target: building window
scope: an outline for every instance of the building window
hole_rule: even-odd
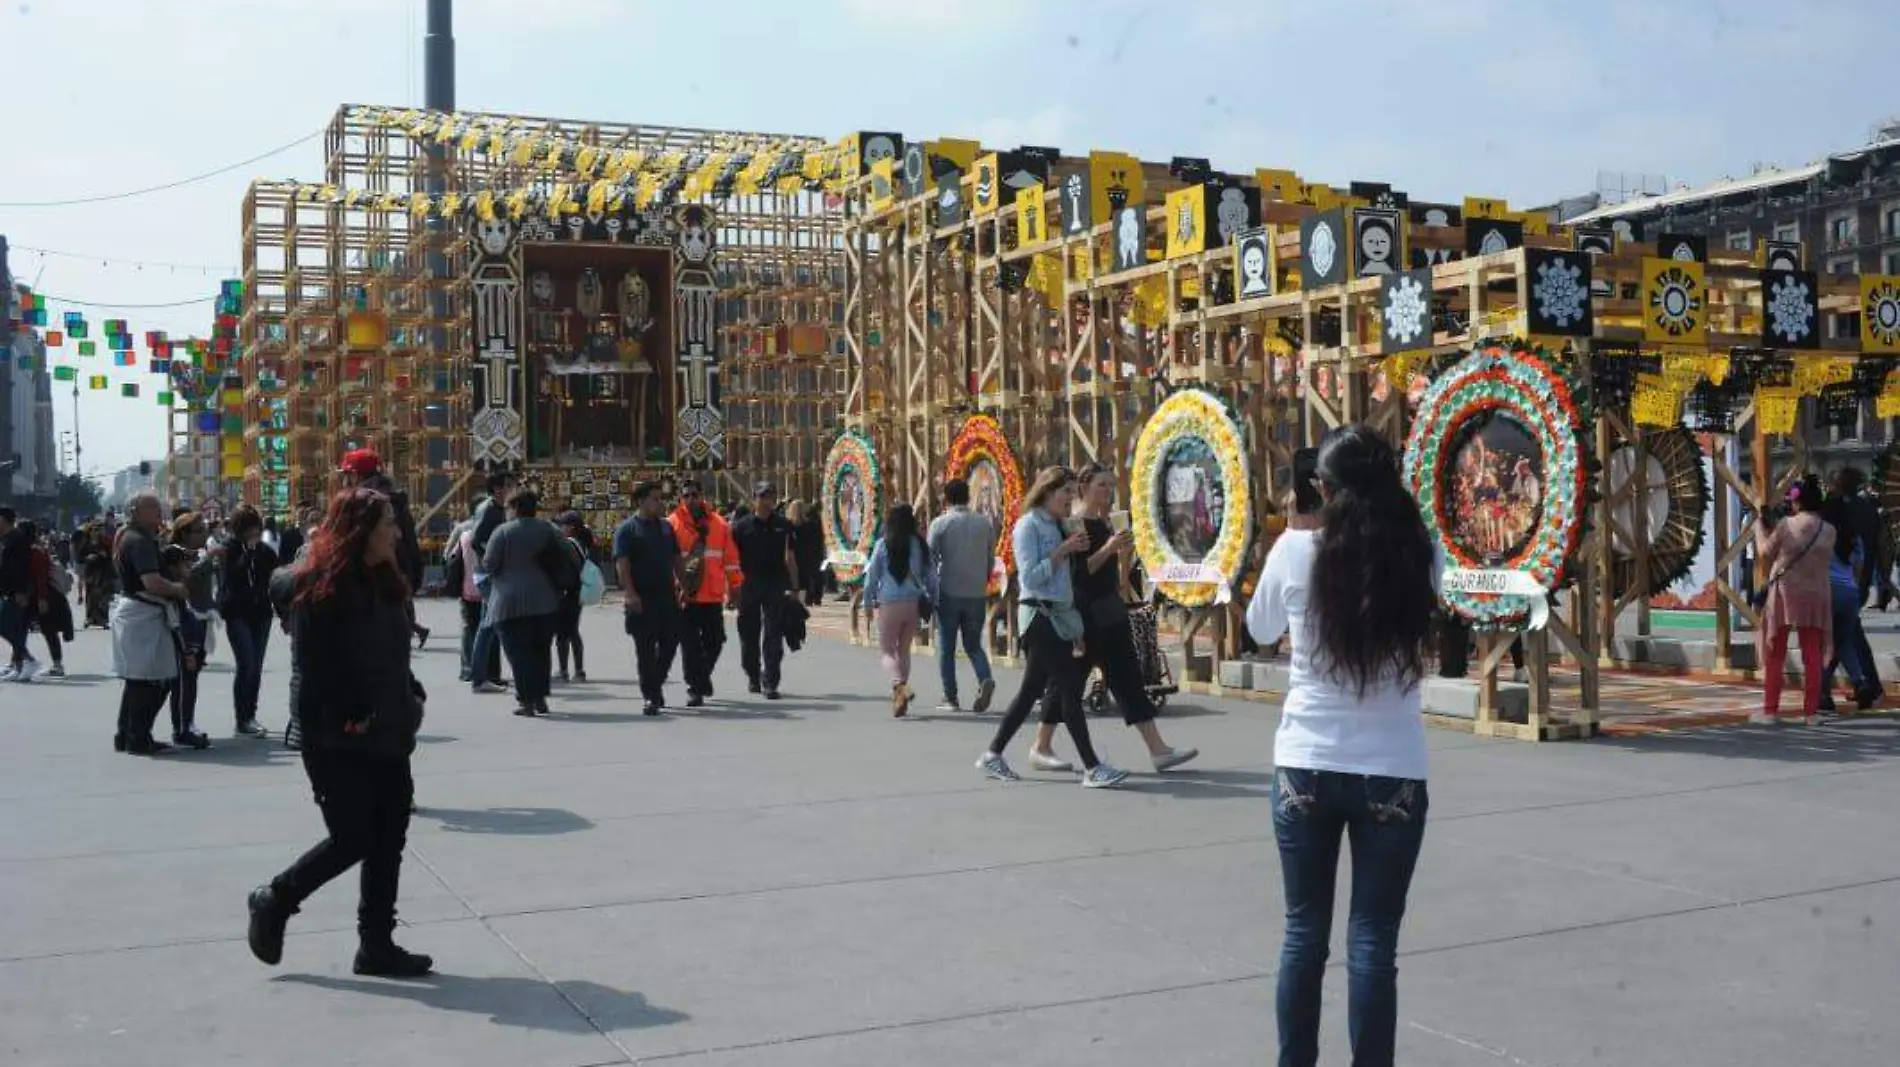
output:
[[[1882,237],[1886,240],[1900,239],[1900,204],[1890,204],[1882,207]]]
[[[1799,222],[1790,222],[1776,225],[1773,230],[1773,240],[1780,242],[1799,242]]]
[[[1851,275],[1857,273],[1858,267],[1857,257],[1849,256],[1831,258],[1827,264],[1827,272],[1832,275]]]
[[[1900,251],[1887,251],[1883,257],[1883,273],[1891,275],[1900,275]]]
[[[1749,251],[1753,248],[1752,234],[1749,230],[1728,233],[1726,237],[1726,246],[1729,250],[1742,251]]]
[[[1852,211],[1830,215],[1827,222],[1830,248],[1835,249],[1851,247],[1857,243],[1857,217]]]

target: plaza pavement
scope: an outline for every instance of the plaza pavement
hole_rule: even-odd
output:
[[[1123,792],[1090,792],[1049,774],[1010,786],[984,781],[971,765],[995,720],[934,714],[935,669],[920,659],[921,715],[893,723],[874,653],[827,638],[790,659],[783,703],[746,698],[730,643],[712,708],[642,719],[616,608],[586,614],[592,681],[556,689],[551,721],[512,718],[506,697],[475,697],[456,683],[452,607],[436,601],[421,612],[438,634],[417,662],[433,696],[415,768],[421,805],[404,870],[402,942],[437,957],[441,975],[411,984],[352,977],[354,877],[308,901],[277,969],[256,964],[244,947],[244,894],[317,838],[321,828],[295,757],[276,744],[230,738],[228,653],[206,677],[200,716],[218,747],[154,760],[115,755],[108,744],[117,692],[103,633],[80,637],[66,682],[0,690],[0,1062],[10,1067],[227,1064],[560,1067],[653,1062],[695,1067],[1035,1064],[1221,1065],[1270,1063],[1281,897],[1267,797],[1274,712],[1267,706],[1182,696],[1163,723],[1171,741],[1202,747],[1202,760],[1165,779],[1140,773]],[[1453,1065],[1876,1065],[1900,1056],[1899,724],[1869,719],[1808,730],[1746,727],[1536,747],[1433,730],[1432,812],[1402,944],[1400,1064]],[[1342,891],[1325,1026],[1325,1063],[1345,1064]],[[271,649],[266,720],[281,727],[287,650],[280,634]],[[1095,720],[1106,756],[1145,771],[1132,732]]]

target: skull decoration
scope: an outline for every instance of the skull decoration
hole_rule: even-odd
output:
[[[702,265],[710,256],[712,243],[709,214],[705,209],[695,205],[688,205],[681,208],[679,214],[679,253],[684,260]]]
[[[579,241],[582,237],[587,221],[580,215],[569,216],[565,223],[571,240]]]
[[[489,255],[497,256],[506,254],[512,233],[511,223],[506,219],[496,218],[477,221],[477,239],[483,252]]]
[[[529,279],[530,294],[535,304],[539,307],[551,307],[555,297],[555,286],[551,275],[546,271],[537,271]]]
[[[590,267],[583,271],[578,283],[576,305],[579,312],[589,320],[601,315],[604,301],[604,286],[599,274],[594,268]]]
[[[624,220],[617,214],[607,216],[604,224],[609,241],[617,242],[624,226]]]
[[[868,172],[874,164],[882,160],[894,160],[896,156],[896,148],[892,138],[881,134],[870,138],[864,144],[864,168]]]

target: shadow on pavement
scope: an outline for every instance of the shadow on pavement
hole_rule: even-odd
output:
[[[1130,782],[1145,793],[1163,794],[1180,799],[1203,799],[1268,798],[1274,773],[1270,770],[1253,771],[1225,770],[1196,771],[1191,763],[1162,775],[1140,773],[1131,775]]]
[[[495,1025],[580,1034],[607,1031],[651,1028],[688,1021],[688,1014],[650,1004],[643,994],[623,992],[589,981],[560,982],[553,985],[568,1002],[555,1010],[538,994],[550,990],[550,984],[537,979],[510,977],[463,977],[441,974],[415,981],[387,981],[290,974],[275,977],[273,981],[410,1001],[437,1010],[487,1015]]]
[[[1847,763],[1886,760],[1900,755],[1900,720],[1880,718],[1823,719],[1814,727],[1794,723],[1703,728],[1646,735],[1601,737],[1590,743],[1637,753],[1679,753],[1793,763]]]
[[[168,762],[230,766],[258,766],[268,764],[297,764],[300,760],[299,754],[284,747],[280,735],[265,739],[243,737],[214,738],[210,749],[198,750],[175,747],[158,759]]]
[[[415,817],[439,822],[443,831],[514,836],[546,836],[585,831],[594,828],[595,824],[583,816],[563,809],[541,808],[525,808],[458,809],[419,805]]]

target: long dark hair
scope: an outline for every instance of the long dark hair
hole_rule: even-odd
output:
[[[1841,563],[1850,563],[1857,544],[1852,518],[1847,498],[1837,493],[1827,497],[1821,508],[1821,517],[1836,530],[1835,555]]]
[[[1416,503],[1404,487],[1392,447],[1370,427],[1354,425],[1332,430],[1320,444],[1315,471],[1326,493],[1308,597],[1316,634],[1315,665],[1362,696],[1374,685],[1393,679],[1407,689],[1424,677],[1424,651],[1430,636],[1437,597],[1433,585],[1434,549]]]
[[[364,571],[379,595],[389,599],[406,599],[410,593],[409,585],[392,561],[370,567],[364,561],[369,536],[394,508],[388,497],[375,491],[359,487],[337,493],[319,526],[310,537],[304,560],[297,573],[297,587],[292,604],[315,604],[335,594],[338,580],[351,570]]]
[[[911,505],[901,503],[890,507],[885,520],[884,531],[888,569],[893,579],[901,583],[908,580],[911,572],[911,546],[919,541],[918,528],[914,511]]]

